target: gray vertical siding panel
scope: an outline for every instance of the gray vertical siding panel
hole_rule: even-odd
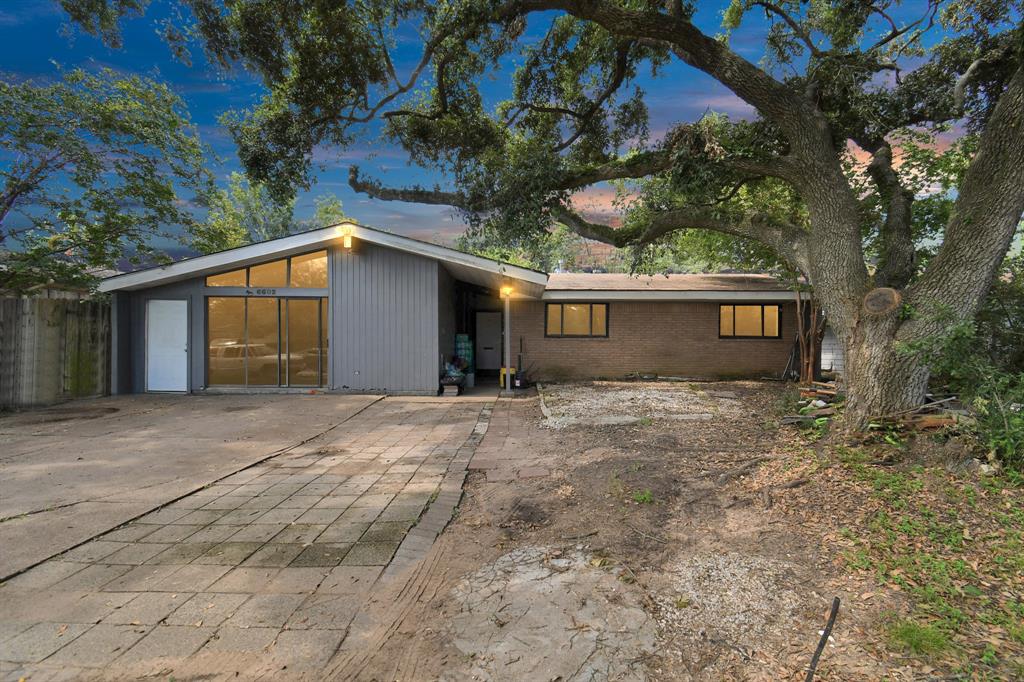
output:
[[[204,278],[197,278],[159,287],[123,294],[130,297],[128,330],[130,381],[129,388],[134,394],[146,391],[145,381],[146,351],[145,345],[146,333],[146,306],[148,300],[157,299],[187,300],[189,304],[189,391],[195,392],[205,387],[205,360],[206,356]]]
[[[365,243],[360,243],[350,252],[336,248],[332,254],[333,278],[331,283],[332,335],[331,352],[335,374],[332,387],[341,390],[375,392],[433,394],[437,386],[436,360],[438,345],[438,264],[432,260]]]
[[[131,349],[132,345],[131,330],[131,295],[123,292],[114,292],[111,297],[111,392],[114,394],[131,393]]]

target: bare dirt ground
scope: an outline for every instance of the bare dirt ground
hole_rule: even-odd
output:
[[[329,669],[332,674],[360,679],[537,680],[657,679],[662,680],[803,679],[835,595],[844,600],[839,622],[818,669],[817,679],[845,680],[886,678],[891,666],[865,651],[855,633],[870,629],[882,617],[879,603],[852,599],[819,536],[772,509],[773,496],[785,495],[786,487],[754,489],[744,483],[762,463],[786,458],[787,438],[773,424],[782,388],[772,384],[752,382],[693,384],[604,382],[548,388],[544,414],[536,399],[499,402],[485,441],[514,434],[515,447],[531,460],[543,460],[553,473],[546,477],[488,483],[482,473],[471,474],[459,513],[415,574],[394,593],[375,595],[376,613],[363,623],[365,635]]]

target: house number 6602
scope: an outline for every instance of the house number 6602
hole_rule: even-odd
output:
[[[256,295],[276,295],[276,289],[256,289],[255,291]]]

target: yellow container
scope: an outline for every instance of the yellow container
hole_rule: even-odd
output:
[[[506,368],[502,366],[500,373],[500,383],[501,387],[509,390],[510,386],[506,384]],[[511,381],[514,386],[514,380],[516,373],[516,368],[512,367],[509,371]]]

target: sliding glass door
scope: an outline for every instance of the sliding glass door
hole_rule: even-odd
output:
[[[324,386],[327,382],[327,298],[237,297],[208,297],[207,302],[208,386]]]

